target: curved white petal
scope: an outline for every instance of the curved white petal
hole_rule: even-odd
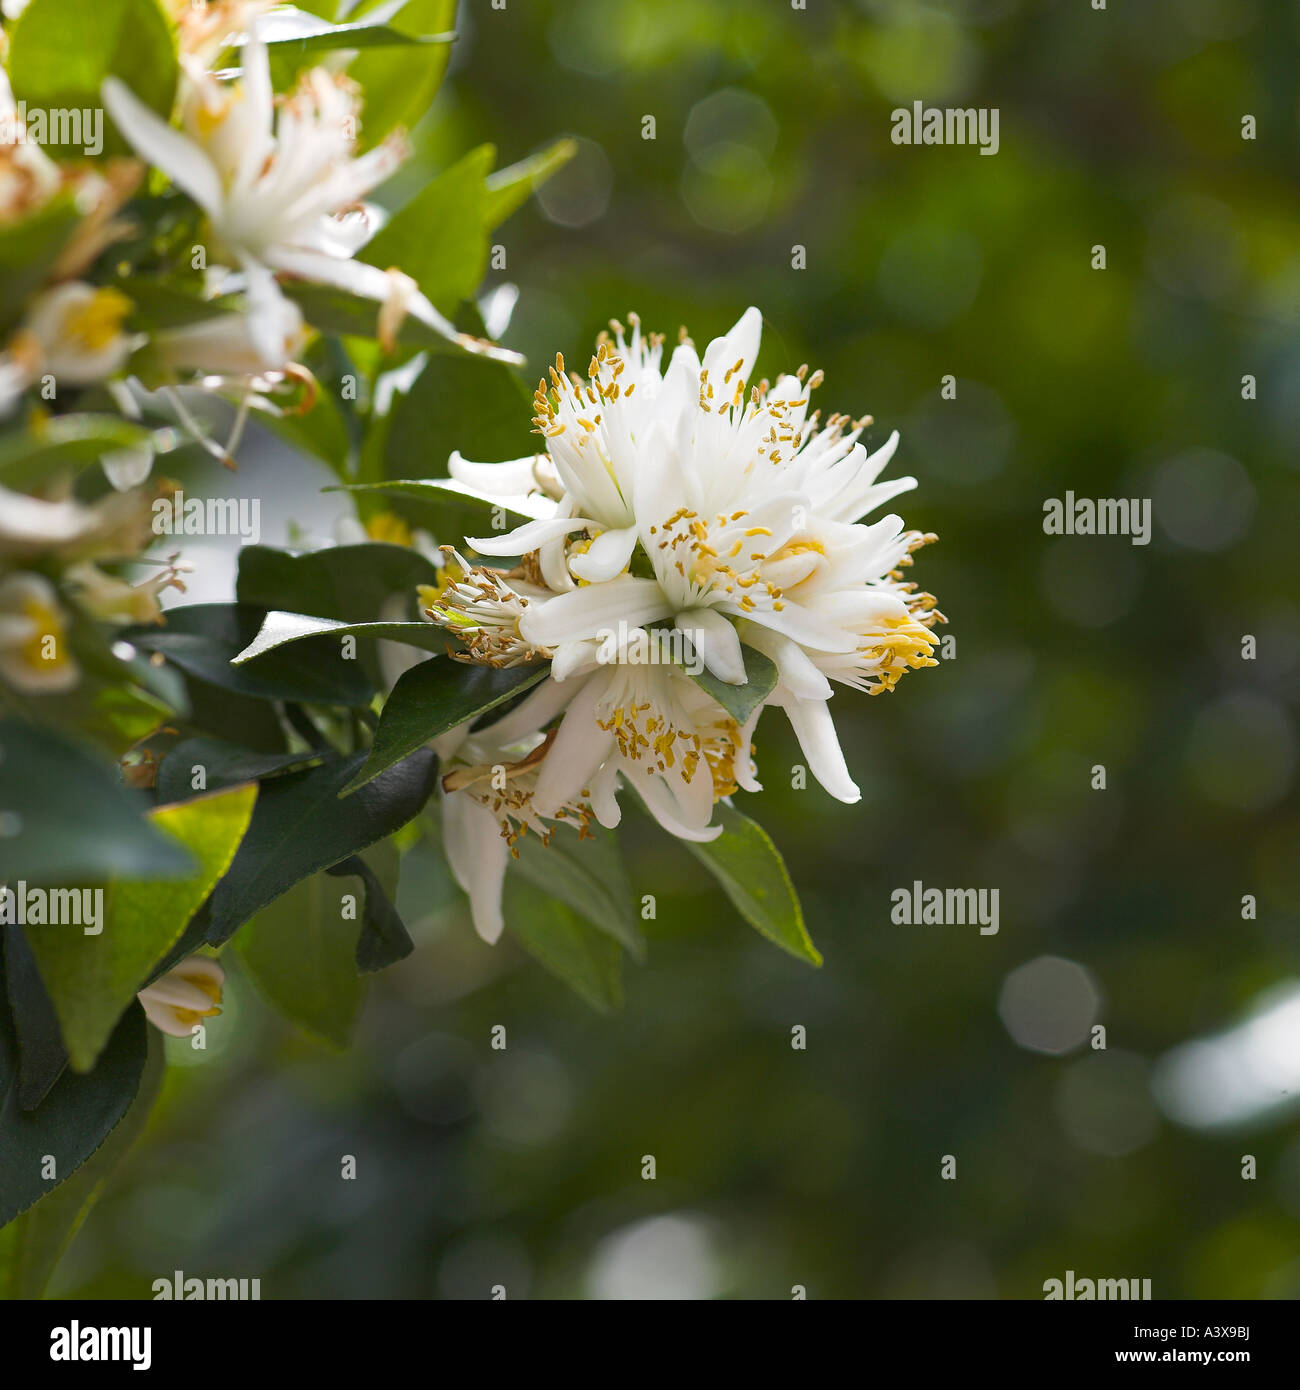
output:
[[[733,623],[716,610],[707,608],[694,608],[678,613],[675,620],[676,627],[688,636],[699,658],[710,672],[725,683],[736,685],[746,684],[748,680],[739,636]]]
[[[547,542],[589,525],[584,519],[567,517],[550,517],[529,522],[511,531],[485,537],[467,537],[467,543],[480,553],[486,555],[522,555],[538,548]]]
[[[593,583],[603,582],[614,578],[626,568],[638,538],[637,527],[632,526],[624,528],[604,531],[592,543],[586,552],[570,557],[569,568],[575,576]]]
[[[719,825],[702,828],[688,824],[682,819],[677,801],[662,778],[654,775],[636,778],[631,784],[641,796],[645,804],[661,827],[677,838],[697,842],[709,842],[721,835],[723,827]]]
[[[459,451],[453,451],[448,460],[448,470],[450,477],[488,498],[520,495],[536,490],[534,471],[537,455],[496,463],[473,462],[463,458]]]
[[[141,157],[161,170],[178,187],[190,195],[209,216],[218,216],[223,202],[222,187],[218,171],[204,150],[185,135],[175,129],[148,107],[118,78],[110,76],[102,84],[101,95],[109,115],[123,136]]]
[[[501,904],[502,889],[510,852],[496,819],[489,811],[462,791],[444,795],[443,804],[444,849],[454,878],[470,900],[472,918],[477,934],[489,944],[495,943],[501,935],[504,925]]]
[[[536,646],[555,647],[563,642],[598,637],[608,631],[616,631],[621,622],[631,629],[671,614],[671,607],[656,581],[625,574],[602,584],[586,586],[558,596],[539,607],[528,609],[520,619],[519,630],[524,639]]]
[[[789,688],[794,695],[802,699],[828,699],[833,692],[829,681],[799,645],[792,638],[755,623],[746,623],[743,630],[743,640],[770,658],[776,664],[781,683]]]
[[[575,695],[560,725],[555,740],[540,767],[533,796],[533,808],[541,817],[552,817],[561,806],[578,798],[604,762],[614,744],[614,734],[601,729],[596,719],[596,705],[605,688],[604,675],[598,674],[589,678]]]
[[[826,700],[802,700],[791,696],[782,702],[813,775],[828,793],[849,805],[861,800],[860,791],[849,774]]]

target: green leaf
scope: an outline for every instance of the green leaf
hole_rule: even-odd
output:
[[[519,857],[509,865],[510,873],[519,875],[541,891],[556,898],[621,943],[638,960],[644,959],[645,944],[635,906],[637,901],[626,875],[615,834],[598,826],[589,827],[584,837],[560,824],[545,846],[536,835],[524,834],[515,844]]]
[[[531,667],[499,669],[434,657],[407,670],[397,681],[384,706],[366,763],[341,793],[347,797],[435,737],[499,705],[540,681],[549,671],[549,663]]]
[[[0,329],[7,329],[18,320],[30,296],[45,284],[52,267],[82,219],[76,208],[75,196],[69,191],[58,195],[44,206],[22,219],[0,227]]]
[[[431,479],[407,479],[326,487],[323,491],[345,491],[357,493],[389,495],[400,498],[416,512],[416,520],[425,522],[434,532],[450,533],[459,538],[470,534],[483,535],[493,530],[514,529],[531,518],[486,499],[474,497],[449,486],[447,480]],[[493,527],[494,513],[502,519],[504,526]]]
[[[299,554],[263,546],[246,546],[242,549],[236,590],[238,602],[348,623],[367,623],[377,618],[384,601],[395,594],[409,595],[413,606],[417,586],[438,584],[439,573],[432,561],[412,548],[380,542],[338,546]]]
[[[29,946],[21,929],[13,922],[3,928],[4,978],[19,1052],[19,1104],[24,1111],[36,1109],[65,1068],[67,1060],[56,1013],[42,982]]]
[[[360,53],[349,67],[349,76],[359,83],[366,96],[362,114],[362,144],[369,149],[396,127],[412,128],[428,108],[442,83],[451,51],[448,44],[438,43],[403,49],[392,47]],[[393,13],[389,5],[362,2],[348,17],[358,23],[374,12],[384,13],[387,23],[404,34],[422,37],[443,35],[454,28],[456,0],[408,0]]]
[[[0,1298],[40,1299],[60,1259],[108,1183],[110,1177],[144,1130],[161,1088],[165,1070],[164,1052],[161,1035],[149,1028],[145,1063],[134,1100],[97,1151],[71,1176],[0,1232]]]
[[[421,190],[406,206],[396,213],[358,253],[358,259],[383,269],[395,266],[414,279],[428,299],[444,313],[452,313],[460,302],[474,294],[486,273],[489,249],[485,216],[485,180],[496,155],[492,145],[483,145],[470,152]]]
[[[148,106],[166,119],[170,114],[179,73],[171,26],[157,0],[31,0],[12,30],[8,70],[15,97],[33,109],[103,113],[101,87],[105,76],[116,75]],[[91,141],[84,137],[74,144],[47,136],[46,151],[76,159],[91,151]],[[131,154],[129,146],[104,115],[103,154]]]
[[[325,871],[332,876],[357,876],[362,882],[365,898],[361,932],[356,947],[356,969],[365,974],[386,968],[412,953],[414,945],[393,901],[396,897],[401,857],[391,839],[376,846],[370,853],[371,864],[359,856],[354,856]]]
[[[11,719],[0,721],[0,809],[16,818],[16,830],[0,838],[0,880],[26,879],[27,883],[93,881],[113,876],[155,878],[188,873],[194,865],[191,856],[145,817],[147,799],[122,785],[116,772],[52,730]]]
[[[92,1156],[127,1112],[139,1089],[148,1051],[147,1026],[142,1009],[132,1006],[118,1024],[94,1071],[85,1075],[66,1069],[37,1110],[24,1113],[19,1105],[17,1048],[8,1011],[0,1008],[0,1227],[5,1225],[67,1179]],[[56,1176],[50,1180],[42,1176],[48,1154],[54,1159]]]
[[[160,762],[156,776],[155,789],[159,803],[181,802],[221,788],[254,781],[317,759],[320,754],[310,749],[288,753],[260,753],[222,739],[200,736],[183,740],[170,749]],[[193,786],[195,768],[203,768],[205,785],[199,790]]]
[[[72,413],[46,419],[30,430],[16,431],[0,440],[0,483],[11,489],[20,490],[31,486],[61,468],[77,469],[99,461],[102,455],[119,449],[140,447],[152,441],[152,430],[114,415]]]
[[[735,685],[722,681],[705,668],[697,673],[688,673],[702,687],[742,726],[775,688],[778,678],[777,666],[764,654],[742,642],[743,659],[748,679],[747,684]]]
[[[253,642],[233,660],[236,665],[241,665],[260,656],[264,653],[306,639],[328,640],[332,643],[349,636],[372,640],[391,640],[435,653],[443,653],[448,647],[448,635],[444,630],[424,621],[358,623],[349,624],[294,613],[270,612]]]
[[[358,976],[354,961],[359,923],[343,919],[341,904],[346,889],[322,873],[313,873],[258,912],[238,936],[235,949],[261,994],[280,1012],[296,1024],[340,1049],[347,1046],[364,991],[364,982]]]
[[[576,155],[577,145],[575,141],[565,138],[530,156],[489,176],[487,180],[487,196],[484,212],[486,229],[493,229],[503,222],[518,209],[537,188]]]
[[[422,750],[384,773],[347,802],[339,801],[340,791],[353,779],[365,758],[365,753],[316,768],[288,773],[264,782],[250,828],[226,877],[213,892],[208,940],[213,946],[225,942],[237,928],[304,878],[356,854],[390,835],[418,814],[436,786],[438,760],[431,750]]]
[[[84,1072],[91,1068],[113,1029],[156,963],[182,934],[191,917],[229,867],[252,814],[258,787],[250,785],[223,790],[195,800],[154,809],[149,817],[156,826],[192,853],[198,870],[186,879],[158,881],[112,881],[103,892],[103,916],[97,935],[69,925],[27,925],[25,935],[56,1012],[72,1068]]]
[[[707,843],[685,842],[687,848],[709,871],[744,918],[762,934],[789,953],[816,966],[823,961],[809,937],[796,893],[781,855],[766,832],[759,825],[722,801],[715,808],[715,820],[723,825],[723,833],[715,840]]]
[[[167,610],[165,627],[137,627],[121,634],[135,646],[158,652],[189,675],[227,691],[263,698],[354,707],[368,706],[376,686],[359,662],[342,660],[337,649],[274,653],[237,667],[232,660],[253,641],[265,621],[266,609],[244,603],[188,605]]]
[[[457,449],[469,460],[489,462],[519,458],[536,452],[536,439],[531,433],[532,399],[521,378],[509,367],[492,361],[465,357],[431,356],[405,396],[399,396],[392,407],[385,452],[385,471],[390,478],[446,477],[447,459]]]
[[[510,933],[528,953],[602,1014],[618,1010],[623,1002],[621,946],[611,935],[582,921],[566,904],[540,894],[517,879],[507,878],[503,900],[504,915]]]
[[[454,33],[415,35],[387,23],[374,20],[333,24],[298,7],[285,7],[274,11],[259,25],[259,34],[275,56],[277,50],[284,50],[288,56],[300,54],[311,61],[317,54],[340,50],[351,50],[427,44],[450,43],[455,39]]]

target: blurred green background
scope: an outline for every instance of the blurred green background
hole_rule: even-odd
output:
[[[1300,811],[1295,804],[1300,400],[1300,206],[1296,83],[1300,14],[1281,0],[1184,0],[1176,5],[884,0],[562,0],[543,6],[475,0],[463,7],[452,75],[424,129],[409,186],[485,139],[507,164],[562,133],[580,140],[579,157],[497,235],[521,296],[505,340],[542,365],[559,350],[579,368],[612,314],[706,343],[755,302],[766,316],[762,371],[823,367],[822,409],[875,416],[871,439],[903,432],[894,465],[921,483],[897,504],[910,525],[940,533],[914,571],[949,616],[956,654],[880,700],[839,693],[832,708],[864,801],[853,809],[789,785],[799,749],[778,714],[767,715],[756,740],[765,792],[742,801],[783,849],[826,965],[815,973],[752,934],[682,849],[643,822],[622,837],[635,890],[659,895],[647,965],[628,970],[625,1012],[602,1018],[509,946],[483,947],[454,888],[425,849],[407,856],[400,896],[420,949],[373,983],[353,1050],[339,1056],[282,1026],[236,976],[204,1054],[173,1043],[167,1095],[146,1140],[75,1242],[54,1292],[146,1298],[159,1276],[261,1276],[263,1297],[522,1296],[851,1297],[1039,1297],[1049,1277],[1150,1277],[1156,1298],[1300,1296]],[[1153,499],[1152,543],[1043,535],[1042,502],[1065,494]],[[891,145],[890,110],[914,102],[999,109],[1001,151]],[[890,893],[914,882],[1000,889],[1000,931],[892,924]],[[316,478],[267,453],[244,473],[249,487],[281,479],[276,525],[317,514]]]

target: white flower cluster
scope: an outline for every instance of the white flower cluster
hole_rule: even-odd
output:
[[[545,439],[546,453],[496,465],[451,458],[450,473],[457,488],[533,518],[513,531],[467,541],[481,556],[523,556],[514,569],[475,568],[453,551],[439,592],[425,595],[425,615],[466,642],[463,658],[499,666],[549,660],[550,673],[494,725],[443,735],[445,834],[452,869],[470,897],[479,934],[494,941],[502,929],[501,881],[516,839],[530,827],[546,839],[554,822],[619,824],[619,789],[631,785],[664,828],[685,839],[712,839],[714,804],[737,789],[759,790],[751,748],[755,725],[768,704],[784,708],[815,778],[842,802],[858,801],[828,708],[835,682],[876,693],[892,689],[904,671],[934,665],[936,601],[903,577],[913,551],[934,537],[907,530],[898,515],[862,520],[916,480],[877,481],[898,445],[897,433],[870,455],[859,439],[868,422],[809,410],[822,374],[800,371],[749,387],[759,347],[762,315],[753,307],[700,357],[685,334],[665,365],[663,337],[614,323],[598,344],[586,378],[567,374],[559,357],[535,395],[535,426]],[[746,646],[775,666],[776,684],[741,724],[711,692],[747,684]],[[690,658],[678,665],[645,657],[674,649]],[[677,641],[647,643],[648,627]]]

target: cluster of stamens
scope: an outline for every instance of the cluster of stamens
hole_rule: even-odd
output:
[[[514,667],[552,658],[550,649],[532,646],[519,633],[519,620],[528,606],[528,599],[506,584],[502,572],[488,567],[472,566],[449,545],[442,548],[447,558],[436,586],[420,586],[419,597],[425,617],[463,641],[467,650],[450,652],[454,660],[500,668]]]

